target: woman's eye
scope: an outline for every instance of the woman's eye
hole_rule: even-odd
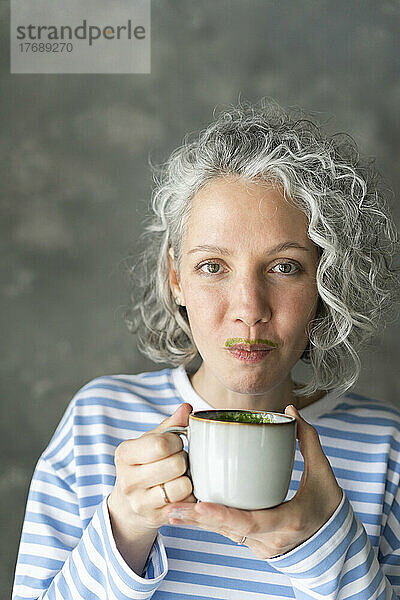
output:
[[[208,262],[201,264],[196,268],[201,270],[204,274],[208,275],[215,274],[219,274],[221,265],[217,262]],[[204,267],[207,267],[207,270],[203,270]]]
[[[289,262],[285,262],[287,263],[280,263],[276,265],[275,265],[274,269],[277,267],[284,267],[284,270],[280,268],[279,272],[283,274],[291,274],[300,270],[299,266],[295,263]],[[291,267],[296,267],[296,270],[294,271],[291,270]]]

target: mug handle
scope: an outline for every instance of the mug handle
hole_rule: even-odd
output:
[[[182,434],[186,436],[187,437],[188,426],[172,426],[174,427],[170,427],[161,432],[162,433],[173,433]]]

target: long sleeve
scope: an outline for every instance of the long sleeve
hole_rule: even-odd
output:
[[[104,599],[126,600],[147,599],[152,596],[167,572],[167,559],[161,536],[157,535],[147,563],[147,570],[144,577],[140,577],[129,568],[116,548],[112,533],[107,506],[107,498],[102,499],[86,527],[82,523],[76,496],[68,484],[56,475],[46,459],[41,458],[36,468],[29,493],[16,570],[13,594],[13,600],[32,599],[49,600],[54,598],[91,600]]]
[[[342,500],[330,519],[308,540],[283,556],[267,560],[273,567],[286,575],[291,581],[296,599],[301,600],[311,599],[338,600],[397,600],[399,588],[394,584],[399,582],[399,576],[390,581],[390,569],[383,570],[380,564],[363,525],[354,513],[351,505],[344,492]],[[388,563],[396,567],[399,574],[400,558],[392,554]],[[396,518],[396,539],[399,546],[400,534],[399,523]],[[391,521],[392,527],[395,521]]]
[[[107,425],[107,416],[98,395],[100,386],[99,380],[94,380],[75,395],[59,424],[47,448],[38,461],[30,486],[16,567],[12,600],[71,600],[146,600],[152,597],[168,571],[167,557],[161,533],[155,539],[142,576],[137,575],[126,563],[117,548],[113,537],[107,505],[107,498],[115,482],[114,449],[119,442],[129,436],[129,432],[122,431],[121,438],[112,437],[108,432],[116,430]],[[101,409],[99,414],[97,403]]]

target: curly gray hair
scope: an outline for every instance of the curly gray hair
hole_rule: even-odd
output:
[[[319,299],[316,316],[306,329],[309,341],[301,359],[312,366],[312,378],[303,388],[294,390],[295,396],[306,396],[322,389],[345,393],[358,379],[361,369],[358,350],[389,323],[389,312],[400,298],[400,279],[392,263],[398,247],[398,235],[385,197],[388,190],[372,159],[361,159],[353,138],[346,134],[328,135],[316,121],[299,108],[285,109],[272,99],[264,98],[257,105],[244,101],[224,109],[207,128],[197,133],[191,142],[189,133],[163,166],[155,167],[150,163],[156,184],[151,201],[152,213],[139,240],[145,244],[132,268],[133,286],[130,307],[124,317],[130,332],[138,334],[138,349],[153,361],[187,366],[199,355],[192,336],[185,307],[176,306],[169,284],[169,247],[174,249],[174,265],[179,277],[182,254],[182,243],[193,197],[200,188],[214,178],[235,175],[249,181],[262,180],[281,187],[286,195],[308,218],[308,235],[318,247],[320,256],[316,276]]]

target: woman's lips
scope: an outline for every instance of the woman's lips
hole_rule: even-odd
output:
[[[230,354],[235,358],[244,362],[251,363],[256,363],[261,361],[265,359],[269,354],[272,350],[272,348],[268,348],[268,350],[265,346],[260,349],[251,350],[235,347],[228,349]]]
[[[256,338],[258,339],[236,338],[230,338],[225,342],[225,346],[233,357],[247,363],[256,363],[265,359],[273,349],[278,347],[277,343],[266,339]]]

